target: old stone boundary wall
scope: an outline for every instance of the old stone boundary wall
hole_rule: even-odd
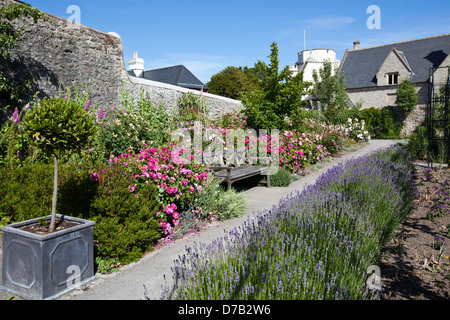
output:
[[[106,33],[81,25],[72,23],[64,19],[44,12],[50,21],[34,23],[31,19],[26,18],[16,22],[17,27],[26,27],[22,41],[18,42],[18,48],[11,51],[11,57],[15,79],[19,81],[25,79],[31,75],[34,77],[33,86],[33,91],[40,92],[39,97],[47,96],[52,97],[59,95],[60,86],[64,89],[69,87],[74,88],[79,87],[84,92],[87,84],[92,103],[101,105],[107,108],[118,105],[124,87],[134,98],[138,98],[141,88],[147,93],[151,102],[155,104],[164,103],[171,112],[175,109],[178,100],[184,93],[191,92],[201,96],[212,113],[218,110],[222,112],[235,110],[241,107],[240,101],[153,81],[131,77],[127,74],[123,53],[123,45],[120,36],[113,32]],[[0,7],[18,2],[14,0],[0,0]]]

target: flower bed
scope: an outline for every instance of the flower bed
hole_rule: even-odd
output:
[[[181,213],[202,191],[208,179],[208,170],[204,165],[186,164],[180,161],[174,161],[173,156],[173,144],[171,148],[167,148],[155,149],[157,148],[144,149],[138,154],[123,154],[113,159],[110,159],[110,166],[120,164],[123,166],[124,174],[128,174],[133,177],[132,183],[128,186],[129,192],[138,197],[142,188],[146,188],[149,184],[154,185],[158,191],[157,198],[160,208],[156,214],[160,219],[159,223],[167,236],[172,232],[172,226],[178,226],[180,222],[179,219]],[[93,179],[98,179],[99,173],[93,173]],[[107,171],[103,170],[101,174],[108,175]]]
[[[321,299],[367,299],[369,292],[366,287],[367,271],[370,265],[376,264],[382,244],[392,232],[398,223],[410,210],[413,197],[412,182],[412,168],[403,149],[396,148],[349,162],[344,167],[337,167],[323,175],[316,185],[310,187],[302,193],[287,199],[271,211],[256,215],[254,220],[209,245],[195,246],[187,249],[187,253],[178,259],[174,268],[175,287],[167,288],[162,293],[162,299],[224,300]]]

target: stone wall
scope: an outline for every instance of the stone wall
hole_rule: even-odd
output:
[[[388,106],[394,106],[396,99],[398,86],[381,86],[372,88],[350,89],[347,90],[348,95],[353,104],[362,103],[362,109],[374,108],[381,109]],[[408,136],[414,133],[417,127],[422,124],[425,118],[426,111],[428,100],[428,83],[423,83],[414,85],[419,98],[418,104],[414,111],[409,115],[405,122],[405,127],[401,134],[404,136]]]
[[[121,37],[113,32],[107,33],[81,25],[76,25],[56,16],[46,13],[50,21],[45,22],[40,21],[36,24],[30,19],[22,19],[15,24],[19,27],[26,26],[22,41],[18,42],[18,48],[12,51],[11,64],[14,70],[14,77],[19,81],[33,75],[33,91],[40,92],[39,97],[50,96],[58,96],[60,85],[63,89],[68,87],[75,88],[79,85],[83,92],[87,84],[92,103],[102,105],[107,108],[119,104],[121,92],[123,87],[127,88],[134,97],[138,97],[140,87],[149,93],[151,101],[155,103],[163,102],[171,111],[175,108],[178,100],[183,93],[190,92],[201,94],[210,110],[233,110],[242,106],[239,101],[178,87],[151,81],[134,78],[129,76],[126,70],[123,53],[123,47]],[[13,0],[0,0],[0,7],[17,2]]]

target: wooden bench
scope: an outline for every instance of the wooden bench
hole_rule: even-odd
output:
[[[261,181],[261,183],[266,184],[269,189],[270,187],[270,165],[262,166],[253,165],[247,149],[248,148],[243,148],[233,149],[204,153],[203,158],[204,158],[204,162],[211,170],[215,171],[214,176],[219,179],[222,179],[227,182],[228,188],[229,190],[233,183],[237,181],[246,179],[254,176],[263,175],[267,176],[267,181]],[[270,158],[257,158],[264,161],[270,161]]]

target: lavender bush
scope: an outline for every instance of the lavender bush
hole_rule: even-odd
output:
[[[163,289],[161,299],[206,300],[270,300],[365,299],[371,297],[366,285],[368,267],[377,264],[381,246],[397,227],[399,222],[408,214],[414,196],[412,178],[412,169],[409,156],[403,149],[397,147],[349,162],[342,166],[334,168],[321,176],[316,184],[283,200],[270,211],[256,214],[240,227],[207,245],[201,244],[188,248],[186,253],[174,262],[174,284]]]

